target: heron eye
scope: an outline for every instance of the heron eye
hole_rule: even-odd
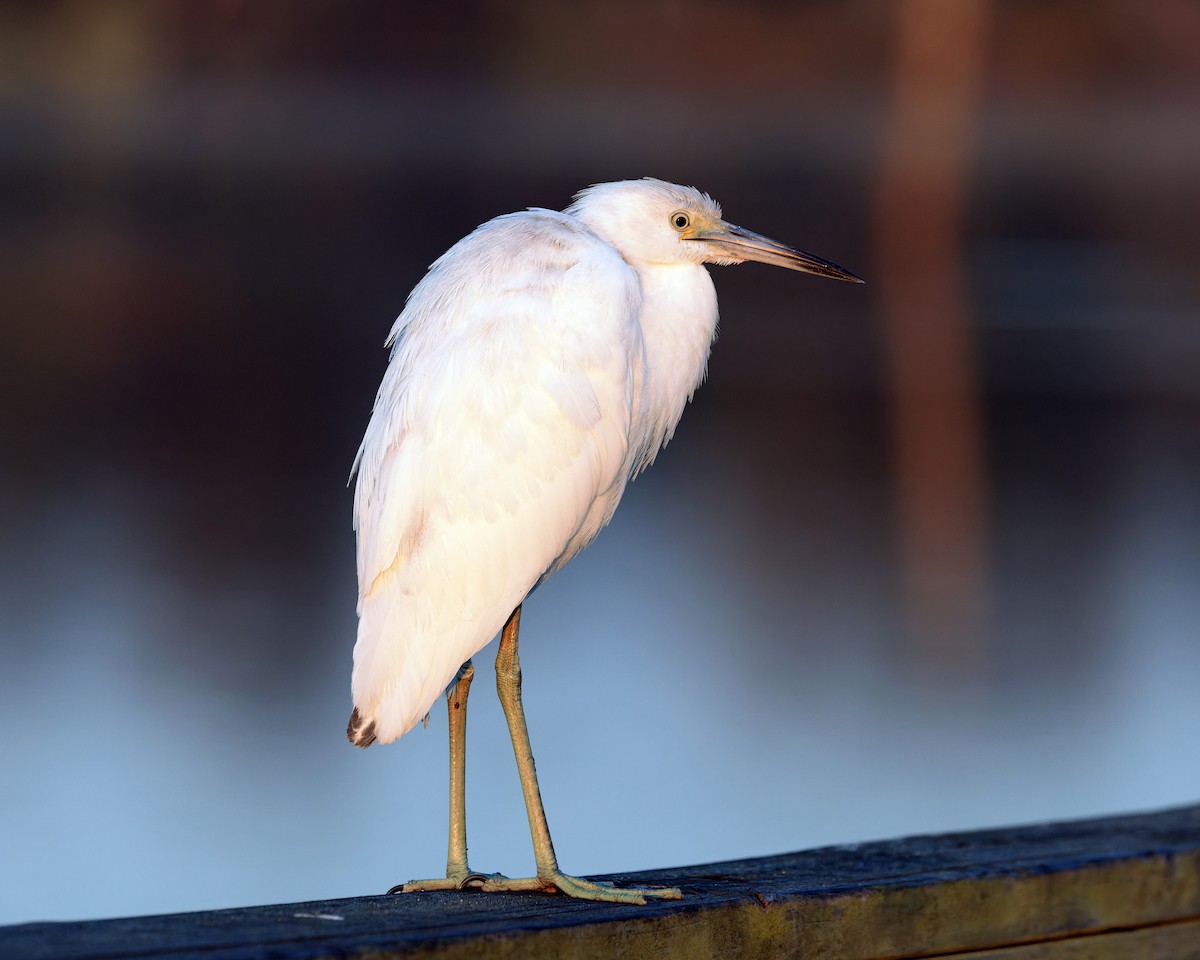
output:
[[[681,231],[687,229],[690,224],[690,218],[686,212],[678,211],[671,215],[671,223],[674,228]]]

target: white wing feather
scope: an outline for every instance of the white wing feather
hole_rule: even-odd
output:
[[[358,538],[359,624],[352,689],[358,720],[381,744],[396,739],[420,721],[468,658],[488,643],[537,581],[582,549],[611,517],[629,476],[633,458],[629,438],[644,375],[637,276],[615,250],[569,216],[537,210],[491,220],[449,250],[414,290],[389,339],[395,345],[358,458],[354,513]]]

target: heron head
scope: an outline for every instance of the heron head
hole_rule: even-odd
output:
[[[627,260],[653,264],[690,263],[735,264],[751,260],[836,279],[862,283],[861,279],[830,261],[724,221],[720,205],[699,190],[651,178],[594,185],[581,192],[566,212],[582,220],[620,251]]]

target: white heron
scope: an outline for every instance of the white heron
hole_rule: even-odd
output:
[[[705,263],[728,265],[752,260],[842,280],[862,281],[828,261],[725,222],[719,204],[695,189],[650,178],[589,186],[562,212],[533,208],[486,222],[439,257],[410,295],[386,342],[392,352],[358,456],[354,504],[359,590],[349,741],[359,746],[391,742],[416,726],[444,691],[448,702],[450,746],[450,828],[446,877],[403,884],[403,889],[557,890],[592,900],[643,903],[646,897],[678,899],[679,889],[623,889],[566,875],[558,867],[541,800],[521,701],[518,638],[521,604],[536,586],[586,547],[611,518],[628,481],[646,468],[670,439],[686,404],[702,381],[719,315],[715,291]],[[516,755],[535,853],[536,877],[517,879],[473,872],[467,861],[464,790],[466,705],[475,654],[499,632],[497,687]]]

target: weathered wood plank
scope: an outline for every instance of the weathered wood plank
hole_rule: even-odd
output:
[[[1200,806],[1151,814],[844,846],[753,860],[608,877],[618,882],[679,885],[686,899],[637,907],[587,903],[544,894],[490,895],[472,892],[382,896],[79,923],[39,923],[0,928],[0,956],[8,960],[95,960],[118,957],[224,959],[265,957],[314,958],[618,957],[873,958],[956,956],[976,960],[1052,960],[1167,958],[1200,960]]]
[[[1197,960],[1200,956],[1200,921],[1186,921],[1134,930],[1114,931],[1096,935],[1087,935],[1028,944],[954,954],[954,960]]]

